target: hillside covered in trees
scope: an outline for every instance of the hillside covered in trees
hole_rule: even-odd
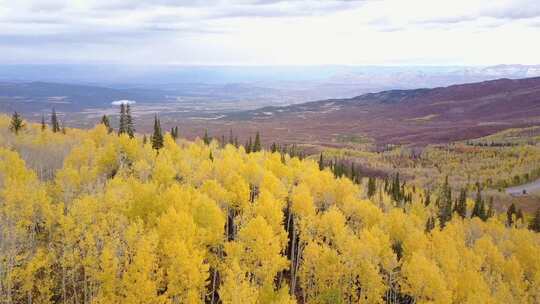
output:
[[[310,159],[302,160],[284,153],[250,149],[209,139],[190,141],[180,138],[182,130],[164,134],[156,116],[152,138],[135,134],[133,128],[114,133],[107,119],[90,130],[72,129],[53,124],[30,124],[15,116],[0,116],[0,303],[350,303],[540,303],[540,233],[540,214],[496,213],[488,207],[479,190],[475,201],[464,195],[454,199],[447,185],[430,192],[402,183],[397,175],[392,180],[368,179],[349,179]],[[134,123],[125,116],[124,127]]]

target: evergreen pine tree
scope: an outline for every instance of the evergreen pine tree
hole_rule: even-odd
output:
[[[101,124],[103,124],[107,129],[108,133],[112,133],[113,130],[111,126],[110,127],[110,122],[108,117],[107,115],[103,115],[101,120]]]
[[[159,119],[158,120],[157,115],[155,115],[154,128],[153,134],[152,137],[152,147],[157,150],[161,149],[163,146],[163,137]]]
[[[257,152],[261,151],[261,141],[259,132],[257,132],[255,138],[255,140],[253,144],[252,150],[253,152]]]
[[[482,199],[482,201],[480,205],[480,213],[479,217],[484,221],[487,220],[488,216],[487,215],[487,211],[485,207],[485,203]]]
[[[146,133],[143,137],[143,144],[144,146],[147,142],[147,138]]]
[[[66,123],[62,122],[61,129],[62,134],[66,135],[64,134],[66,134],[66,129],[65,124]]]
[[[229,131],[229,144],[234,145],[235,141],[233,137],[233,133],[231,128]]]
[[[399,173],[400,172],[397,172],[394,177],[393,184],[392,182],[391,189],[391,196],[394,201],[397,202],[401,201],[402,197],[400,180]]]
[[[534,216],[529,225],[529,229],[530,229],[536,232],[540,232],[540,209],[539,207],[536,211]]]
[[[209,159],[212,161],[214,161],[214,158],[211,150],[209,153]]]
[[[55,133],[61,131],[60,126],[55,109],[54,107],[52,110],[51,123],[52,127],[52,131]]]
[[[452,201],[445,198],[443,201],[439,211],[439,219],[441,227],[442,229],[446,224],[447,222],[451,220],[452,216]]]
[[[251,153],[252,151],[252,140],[250,136],[249,139],[247,143],[246,144],[245,149],[247,153]]]
[[[346,174],[345,170],[346,171],[345,165],[343,160],[341,161],[340,161],[339,165],[338,176],[341,177]]]
[[[514,220],[513,215],[517,214],[516,213],[516,208],[513,202],[509,207],[507,211],[507,226],[512,227],[514,223]]]
[[[471,214],[471,218],[476,217],[480,217],[478,218],[484,219],[486,218],[485,213],[485,208],[483,198],[482,200],[481,188],[479,183],[477,183],[477,192],[474,205],[473,210]]]
[[[426,223],[425,230],[425,232],[429,232],[435,228],[435,219],[433,217],[429,217]]]
[[[120,106],[119,128],[118,133],[119,135],[124,134],[127,132],[127,127],[126,112],[126,108],[124,103],[121,103]]]
[[[454,210],[457,214],[463,218],[465,218],[467,215],[467,206],[466,204],[467,192],[465,188],[464,188],[460,191],[460,195],[457,201],[456,202]]]
[[[234,141],[234,145],[237,149],[239,146],[238,137],[235,136]]]
[[[9,128],[9,130],[16,134],[24,128],[24,126],[25,126],[21,117],[17,112],[14,112],[14,114],[12,116]]]
[[[445,181],[443,185],[441,193],[442,199],[441,205],[439,208],[439,220],[441,227],[441,228],[445,226],[447,222],[451,220],[452,216],[452,197],[451,192],[452,194],[451,188],[448,181],[448,176],[446,176]]]
[[[319,169],[320,170],[322,170],[320,171],[324,170],[324,161],[323,154],[321,151],[318,163]]]
[[[203,141],[205,145],[209,145],[211,141],[211,140],[208,134],[208,130],[206,128],[205,131],[203,138]]]
[[[126,117],[125,115],[126,123],[126,133],[130,136],[128,137],[133,138],[135,133],[134,122],[131,113],[131,108],[129,102],[126,107]]]
[[[44,131],[45,131],[45,130],[47,127],[45,120],[45,116],[46,115],[42,114],[41,121],[41,130]]]
[[[431,197],[429,189],[426,193],[426,196],[424,202],[424,206],[427,206],[425,207],[429,206],[431,202]]]
[[[376,181],[374,177],[369,177],[368,180],[368,189],[367,196],[371,198],[376,192]]]
[[[271,146],[271,152],[274,153],[278,151],[278,148],[276,143],[274,141]]]

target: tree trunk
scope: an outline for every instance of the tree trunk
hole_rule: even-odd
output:
[[[297,266],[298,262],[297,257],[295,259],[296,235],[296,231],[294,222],[294,218],[292,218],[292,231],[293,237],[292,235],[291,256],[291,284],[290,289],[291,295],[293,295],[294,297],[296,286]]]

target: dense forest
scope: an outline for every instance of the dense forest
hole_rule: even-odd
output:
[[[507,187],[534,182],[540,178],[540,126],[531,128],[511,129],[488,136],[472,140],[422,146],[388,146],[379,151],[377,146],[373,144],[365,144],[342,148],[327,148],[321,149],[325,164],[330,165],[336,163],[344,167],[344,173],[350,177],[359,176],[384,178],[399,172],[403,181],[428,191],[440,189],[446,180],[452,188],[455,196],[463,189],[473,196],[480,186],[483,196],[494,199],[496,208],[500,211],[505,211],[514,203],[528,202],[523,204],[530,213],[537,209],[540,198],[540,192],[527,193],[521,200],[508,195],[505,191]]]
[[[91,130],[64,128],[55,115],[39,124],[26,123],[19,115],[0,116],[0,303],[400,303],[540,303],[540,233],[540,214],[521,214],[517,211],[497,213],[489,207],[479,184],[476,192],[456,196],[446,183],[430,192],[404,183],[397,175],[387,179],[348,178],[314,159],[301,159],[276,149],[262,150],[259,136],[249,149],[209,138],[190,141],[181,138],[181,130],[163,133],[157,116],[152,136],[137,134],[128,109],[123,107],[119,130],[113,130],[107,116]]]

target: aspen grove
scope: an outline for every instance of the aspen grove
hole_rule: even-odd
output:
[[[404,185],[395,196],[385,191],[382,180],[361,180],[355,183],[346,177],[337,177],[314,159],[301,159],[283,153],[253,148],[250,154],[242,147],[211,140],[186,140],[164,132],[160,147],[131,132],[111,132],[111,127],[102,123],[89,130],[67,128],[62,133],[43,125],[26,122],[15,132],[10,129],[10,117],[0,115],[0,303],[142,303],[524,303],[540,303],[540,234],[527,228],[527,224],[516,220],[508,223],[506,214],[496,214],[488,218],[472,217],[474,200],[463,197],[459,216],[447,214],[442,224],[439,219],[440,208],[434,202],[446,194],[432,193]]]

